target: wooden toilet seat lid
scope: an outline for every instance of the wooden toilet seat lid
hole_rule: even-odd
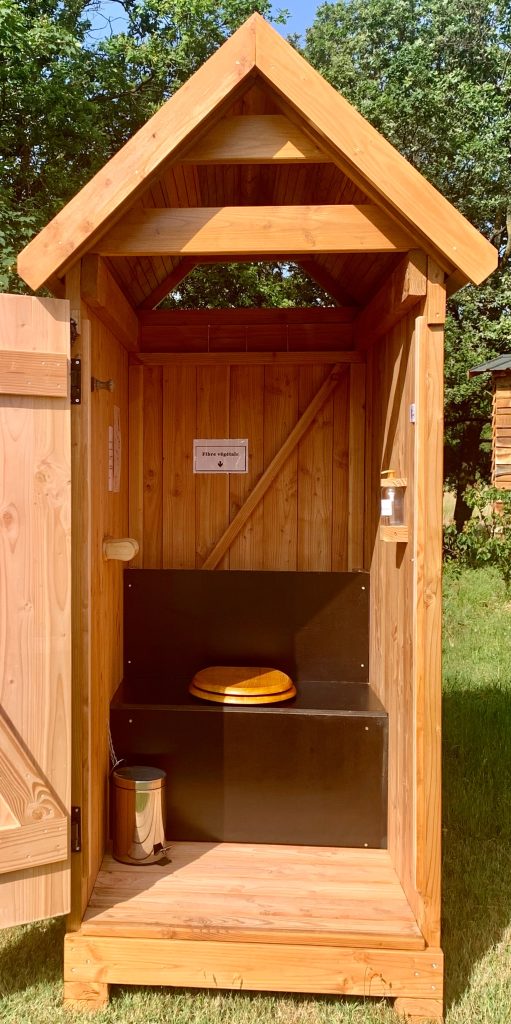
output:
[[[196,673],[189,687],[189,692],[194,696],[217,703],[240,704],[274,703],[287,700],[296,695],[296,689],[290,677],[281,671],[267,667],[239,666],[211,666]]]

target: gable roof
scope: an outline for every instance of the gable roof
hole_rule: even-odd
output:
[[[503,354],[489,361],[471,368],[468,372],[468,378],[487,372],[503,372],[511,370],[511,354]]]
[[[212,126],[258,74],[277,96],[281,107],[291,120],[299,123],[340,169],[374,202],[383,207],[401,225],[408,229],[418,244],[437,257],[448,273],[454,272],[457,287],[466,282],[480,283],[497,267],[497,250],[259,15],[255,14],[195,73],[22,251],[18,258],[18,273],[35,290],[66,272],[81,255],[93,249],[96,242],[142,194],[169,160],[178,161]]]

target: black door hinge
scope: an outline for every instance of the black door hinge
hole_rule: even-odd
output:
[[[71,404],[76,405],[81,404],[81,388],[82,384],[81,377],[82,377],[81,370],[81,360],[78,358],[71,358],[70,362],[71,374]]]
[[[78,806],[71,806],[71,853],[77,853],[81,852],[82,835],[81,832],[81,808]]]

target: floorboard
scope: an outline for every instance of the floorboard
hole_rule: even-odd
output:
[[[425,944],[386,850],[360,850],[317,847],[172,842],[168,852],[169,864],[136,867],[117,863],[109,854],[104,858],[82,925],[82,934],[109,936],[239,940],[397,949],[423,949]]]

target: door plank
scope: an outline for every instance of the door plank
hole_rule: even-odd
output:
[[[24,842],[24,864],[31,865],[25,870],[12,870],[2,876],[0,924],[6,926],[69,912],[70,897],[69,846],[55,850],[50,837],[47,862],[33,866],[34,816],[46,812],[50,822],[58,823],[57,846],[67,834],[66,817],[70,808],[71,702],[71,564],[70,397],[8,396],[0,396],[0,577],[3,586],[0,607],[0,705],[20,748],[12,739],[2,741],[3,755],[10,765],[9,783],[2,791],[3,802],[14,800],[13,815],[20,821],[24,798],[26,811],[15,838],[6,828],[1,835],[11,845],[12,861],[6,857],[5,866],[18,868]],[[0,350],[51,353],[66,361],[70,350],[69,302],[3,294],[0,298]],[[29,772],[32,802],[22,796]],[[33,767],[29,770],[21,754],[25,751]],[[65,860],[55,861],[65,851]],[[53,805],[56,817],[49,816]]]

